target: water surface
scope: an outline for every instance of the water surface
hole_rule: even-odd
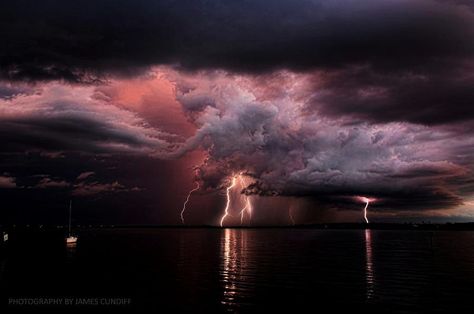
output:
[[[9,248],[2,252],[0,268],[1,274],[0,280],[3,306],[12,298],[25,297],[40,297],[129,298],[132,304],[123,306],[77,305],[67,308],[72,311],[145,311],[151,313],[206,312],[239,313],[280,311],[285,310],[294,313],[311,311],[324,313],[340,310],[363,311],[367,313],[434,313],[473,312],[474,304],[472,296],[474,284],[474,231],[405,231],[282,229],[113,229],[82,232],[77,247],[66,249],[59,235],[31,234],[12,235]],[[29,309],[33,311],[45,306],[8,306],[9,311]],[[47,310],[64,310],[64,307],[52,306]]]

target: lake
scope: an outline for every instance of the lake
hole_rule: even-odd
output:
[[[11,234],[9,246],[2,250],[0,264],[0,286],[3,304],[10,312],[43,310],[63,312],[135,312],[140,311],[154,313],[263,313],[281,311],[292,313],[326,313],[343,310],[360,311],[367,313],[466,313],[474,311],[474,231],[346,230],[326,230],[281,228],[269,229],[146,228],[140,229],[99,229],[82,231],[77,246],[68,248],[64,245],[62,234],[55,232],[22,232]]]

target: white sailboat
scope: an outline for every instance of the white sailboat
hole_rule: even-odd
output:
[[[77,242],[77,236],[73,236],[71,233],[71,223],[72,205],[72,201],[70,201],[69,212],[69,216],[68,231],[68,235],[66,238],[66,244],[69,245],[75,245]]]

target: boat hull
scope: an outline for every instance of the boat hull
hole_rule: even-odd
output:
[[[66,239],[66,243],[68,244],[72,244],[77,242],[77,237],[69,236],[71,237],[67,237]]]

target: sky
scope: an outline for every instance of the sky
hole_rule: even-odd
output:
[[[238,1],[108,0],[48,1],[18,0],[0,2],[0,197],[1,201],[0,224],[64,224],[70,199],[73,203],[74,219],[77,224],[281,225],[342,222],[364,222],[365,199],[370,199],[367,215],[370,222],[398,222],[421,221],[443,222],[474,221],[474,5],[469,0],[314,0]]]

